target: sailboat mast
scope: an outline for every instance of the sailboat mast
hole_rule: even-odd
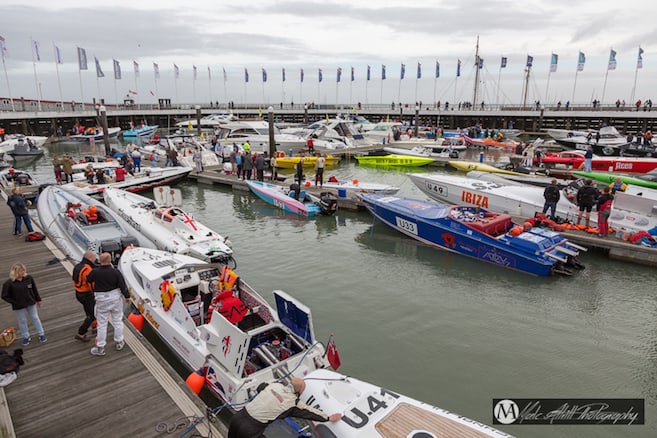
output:
[[[480,63],[478,51],[479,47],[479,36],[477,36],[476,50],[475,57],[475,76],[474,91],[472,105],[473,105],[473,109],[476,108],[477,102],[478,93],[479,77],[479,69]]]

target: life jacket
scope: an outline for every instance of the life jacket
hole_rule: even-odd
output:
[[[206,321],[210,322],[213,312],[215,309],[231,323],[236,324],[241,321],[248,312],[248,308],[244,304],[239,298],[235,296],[233,290],[227,290],[220,293],[215,296],[209,306]]]
[[[169,310],[174,300],[177,293],[172,283],[171,284],[168,280],[162,281],[161,288],[162,303],[165,313]]]
[[[221,274],[219,278],[220,284],[220,290],[228,290],[233,289],[236,284],[239,277],[232,269],[225,265],[222,269]]]
[[[91,272],[92,268],[90,264],[85,262],[79,270],[74,269],[73,275],[74,287],[76,292],[84,293],[85,292],[92,292],[92,285],[87,282],[87,275]]]

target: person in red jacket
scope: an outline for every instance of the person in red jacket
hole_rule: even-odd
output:
[[[125,177],[128,173],[126,169],[122,167],[118,167],[115,171],[115,178],[116,182],[121,182],[125,181]]]

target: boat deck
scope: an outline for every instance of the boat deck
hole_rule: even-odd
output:
[[[13,217],[8,207],[0,207],[0,221],[4,224],[0,233],[0,264],[3,268],[2,281],[8,278],[9,266],[18,261],[24,263],[29,273],[35,278],[42,300],[39,313],[49,341],[41,345],[33,332],[31,345],[22,347],[19,332],[16,341],[7,349],[12,353],[16,348],[23,348],[25,364],[21,367],[16,380],[5,387],[0,387],[0,436],[6,438],[19,437],[23,438],[52,436],[81,437],[91,436],[98,437],[135,436],[146,437],[169,436],[163,428],[172,427],[186,417],[205,415],[205,406],[184,384],[182,380],[148,343],[132,329],[125,330],[126,348],[119,352],[114,350],[110,332],[107,354],[103,357],[92,356],[89,351],[94,341],[84,343],[73,339],[84,316],[81,305],[75,299],[70,274],[73,264],[66,260],[60,262],[64,257],[48,239],[38,242],[27,242],[12,235]],[[0,300],[0,320],[3,328],[13,326],[18,333],[16,318],[8,303]],[[196,430],[204,436],[226,436],[225,426],[214,422],[210,431],[205,420]]]

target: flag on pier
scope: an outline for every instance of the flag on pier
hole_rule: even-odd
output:
[[[160,77],[159,67],[157,63],[153,63],[154,73],[154,77],[155,79],[159,79]]]
[[[41,60],[40,55],[40,46],[38,42],[33,40],[32,43],[33,48],[34,58],[36,61],[40,61]]]
[[[197,79],[197,66],[193,65],[193,80],[196,81]]]
[[[421,65],[418,61],[417,68],[417,79],[420,79],[422,75],[421,72]]]
[[[114,79],[119,80],[121,79],[121,71],[120,64],[118,60],[113,60]]]
[[[303,83],[304,81],[304,71],[302,67],[300,70],[300,83]]]
[[[381,76],[381,80],[385,80],[386,78],[386,66],[384,65],[382,65]]]
[[[0,36],[0,51],[2,54],[4,60],[5,53],[7,52],[7,50],[4,37]]]
[[[286,75],[285,68],[282,68],[282,82],[285,82],[286,80]]]
[[[355,79],[355,71],[354,67],[351,67],[351,81],[353,82]]]
[[[610,51],[608,66],[608,70],[615,70],[616,68],[616,50],[615,52],[612,48]]]
[[[318,82],[322,82],[323,78],[323,76],[322,69],[318,69]]]
[[[262,81],[263,83],[267,82],[267,73],[265,69],[263,67],[262,70]]]
[[[366,80],[369,81],[370,81],[371,77],[371,68],[369,64],[367,67],[367,71]]]
[[[223,74],[223,81],[226,82],[227,82],[227,73],[225,68],[222,68]]]
[[[532,67],[533,65],[533,56],[528,55],[527,57],[526,66],[527,67]]]
[[[480,57],[479,60],[478,67],[479,69],[483,69],[484,61],[484,59]]]
[[[211,81],[212,77],[211,73],[211,69],[210,66],[207,67],[208,71],[208,80]]]
[[[97,78],[101,78],[105,76],[100,65],[99,61],[96,56],[95,58],[95,62]]]
[[[499,68],[506,68],[507,64],[507,57],[501,57],[501,67]]]
[[[461,73],[461,61],[459,58],[457,61],[457,71],[456,76],[459,77],[460,77]]]
[[[440,76],[440,65],[438,61],[436,61],[435,74],[435,78],[439,78]]]
[[[555,72],[557,71],[558,59],[558,55],[553,53],[551,55],[550,72]]]
[[[86,50],[83,48],[77,47],[79,70],[88,70],[87,59]]]
[[[337,70],[336,78],[336,82],[339,83],[341,79],[342,70],[341,67],[338,67]]]
[[[637,62],[637,69],[639,69],[643,67],[642,62],[642,55],[644,52],[644,51],[640,46],[639,48]]]
[[[56,63],[59,64],[63,64],[63,58],[60,50],[59,47],[55,46],[54,45],[55,59]]]
[[[136,61],[133,60],[133,66],[135,78],[137,78],[140,76],[139,65]]]
[[[404,79],[405,75],[405,64],[401,64],[400,80]]]
[[[583,71],[585,62],[585,55],[584,53],[580,51],[578,57],[577,71]]]
[[[244,68],[244,77],[245,83],[248,83],[249,81],[249,76],[247,68]]]
[[[180,73],[179,67],[175,64],[173,64],[174,70],[174,77],[175,79],[179,79]]]

